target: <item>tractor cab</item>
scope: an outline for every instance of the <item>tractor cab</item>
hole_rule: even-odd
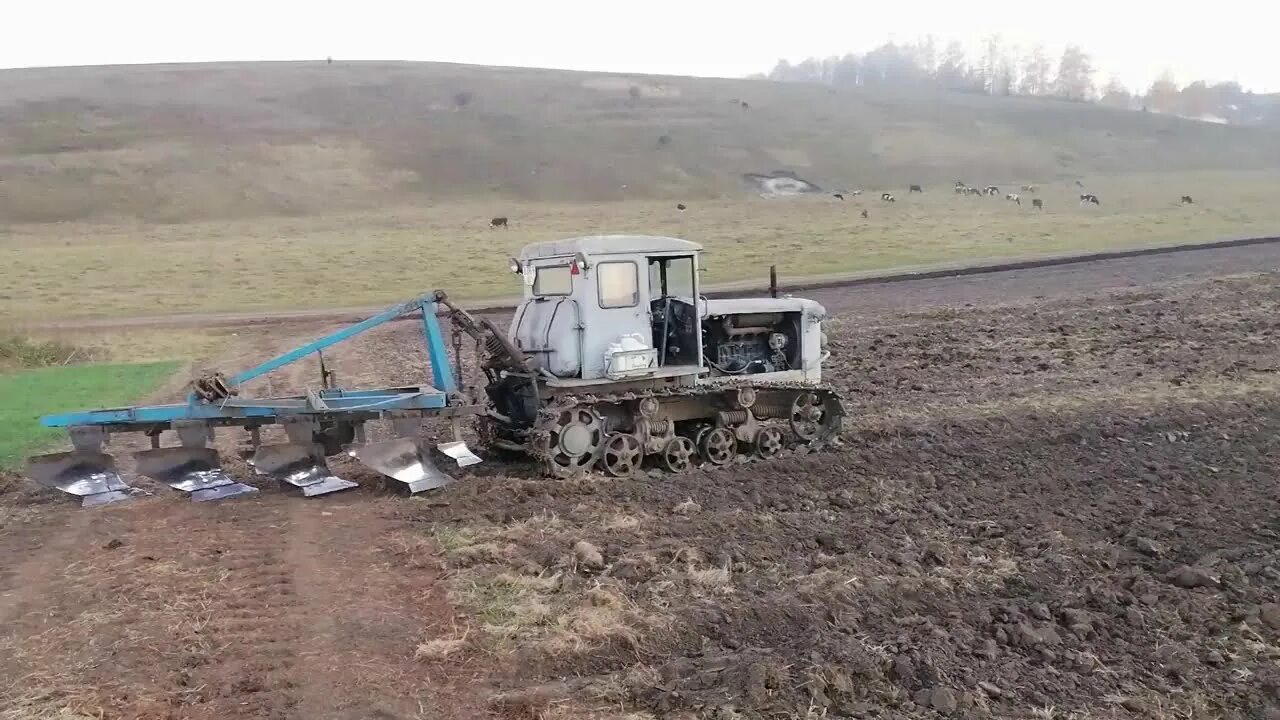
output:
[[[698,259],[703,247],[696,243],[669,237],[621,235],[601,235],[540,243],[525,247],[520,256],[512,260],[511,269],[523,277],[523,299],[513,317],[508,338],[526,355],[536,370],[566,384],[600,384],[631,379],[696,377],[703,369],[698,286]]]

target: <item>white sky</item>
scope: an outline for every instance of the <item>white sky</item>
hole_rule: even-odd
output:
[[[890,39],[909,40],[931,33],[943,40],[954,38],[976,46],[991,32],[1026,49],[1039,42],[1055,53],[1069,41],[1079,44],[1094,57],[1099,86],[1114,73],[1132,87],[1144,87],[1167,67],[1182,84],[1194,79],[1235,80],[1256,91],[1280,91],[1280,52],[1273,43],[1280,3],[1264,0],[1134,2],[1115,0],[809,0],[803,2],[702,0],[649,0],[637,3],[567,0],[412,1],[374,0],[223,0],[202,3],[150,0],[1,0],[0,5],[0,67],[235,60],[346,59],[431,60],[486,64],[730,77],[766,71],[778,60],[863,51]]]

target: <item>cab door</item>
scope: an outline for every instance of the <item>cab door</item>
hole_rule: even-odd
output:
[[[581,304],[585,328],[583,344],[583,379],[605,378],[607,354],[611,345],[618,343],[624,335],[637,336],[646,347],[652,347],[647,282],[641,283],[641,259],[629,256],[596,260],[584,274],[586,295]]]

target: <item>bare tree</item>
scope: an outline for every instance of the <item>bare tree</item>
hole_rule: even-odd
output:
[[[1087,101],[1091,99],[1094,93],[1094,89],[1092,77],[1094,71],[1091,58],[1079,46],[1069,45],[1065,48],[1059,66],[1056,87],[1057,94],[1064,99],[1075,101]]]
[[[1017,93],[1019,83],[1018,50],[1017,46],[1008,46],[1001,49],[1000,58],[996,72],[996,85],[995,94],[1007,96]]]
[[[1037,45],[1023,61],[1023,66],[1021,82],[1019,86],[1021,94],[1037,96],[1046,94],[1050,91],[1049,82],[1051,64],[1043,46]]]
[[[986,92],[993,95],[999,93],[998,82],[998,73],[1000,65],[1001,49],[1001,38],[999,34],[990,34],[984,40],[984,51],[981,68],[983,84]]]
[[[1166,69],[1152,84],[1148,91],[1146,102],[1151,109],[1165,113],[1176,113],[1178,109],[1179,99],[1178,95],[1179,89],[1172,72]]]
[[[1218,114],[1222,111],[1216,106],[1212,92],[1205,81],[1201,80],[1191,83],[1183,88],[1180,94],[1181,105],[1181,112],[1190,117],[1201,117]]]
[[[1099,101],[1101,105],[1122,109],[1131,109],[1133,97],[1121,80],[1117,76],[1112,76],[1105,87]]]
[[[944,87],[955,89],[963,89],[969,81],[969,70],[964,49],[960,42],[954,40],[949,42],[944,52],[936,73],[937,80]]]
[[[926,75],[931,78],[937,78],[938,62],[938,56],[936,38],[931,34],[917,41],[916,46],[916,60],[917,64]]]

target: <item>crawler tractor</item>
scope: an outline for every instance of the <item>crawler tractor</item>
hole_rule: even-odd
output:
[[[819,445],[836,435],[844,412],[837,396],[819,383],[826,352],[820,304],[796,298],[708,299],[699,292],[699,244],[674,238],[639,236],[593,236],[531,245],[510,263],[524,288],[507,333],[451,304],[443,291],[422,296],[230,377],[214,371],[195,379],[184,403],[79,411],[41,418],[43,425],[68,428],[74,450],[31,458],[31,476],[39,483],[81,497],[85,505],[115,502],[144,492],[126,483],[103,448],[112,434],[135,432],[149,436],[151,447],[135,453],[137,471],[203,501],[255,493],[257,488],[230,477],[211,443],[217,428],[237,427],[248,431],[245,460],[258,473],[310,497],[356,486],[332,473],[325,458],[344,452],[385,475],[391,485],[414,493],[442,486],[450,479],[435,466],[420,437],[424,420],[450,422],[453,438],[435,447],[462,467],[480,462],[463,439],[464,419],[475,418],[488,450],[524,453],[540,461],[549,475],[566,478],[596,468],[617,476],[629,475],[648,460],[677,473],[698,462],[722,466],[748,457],[769,458],[796,444]],[[431,384],[362,390],[333,387],[321,352],[372,327],[407,316],[420,316],[431,373]],[[314,353],[321,359],[321,387],[293,397],[255,398],[242,395],[246,383]],[[467,336],[475,342],[477,359],[486,379],[483,397],[462,387],[461,343]],[[365,425],[374,420],[387,421],[392,437],[370,442]],[[262,430],[284,436],[285,442],[263,443]],[[177,437],[178,446],[161,447],[165,432]]]
[[[843,412],[838,396],[819,384],[827,352],[821,326],[825,310],[813,301],[791,298],[708,299],[699,292],[700,245],[676,238],[636,236],[594,236],[531,245],[511,262],[511,270],[522,277],[525,294],[511,321],[508,339],[525,359],[523,370],[489,373],[487,393],[494,407],[485,415],[489,445],[534,455],[555,476],[571,476],[596,466],[612,475],[628,475],[650,457],[672,472],[685,471],[696,459],[716,466],[735,462],[742,454],[770,458],[791,443],[821,443],[837,432]]]

